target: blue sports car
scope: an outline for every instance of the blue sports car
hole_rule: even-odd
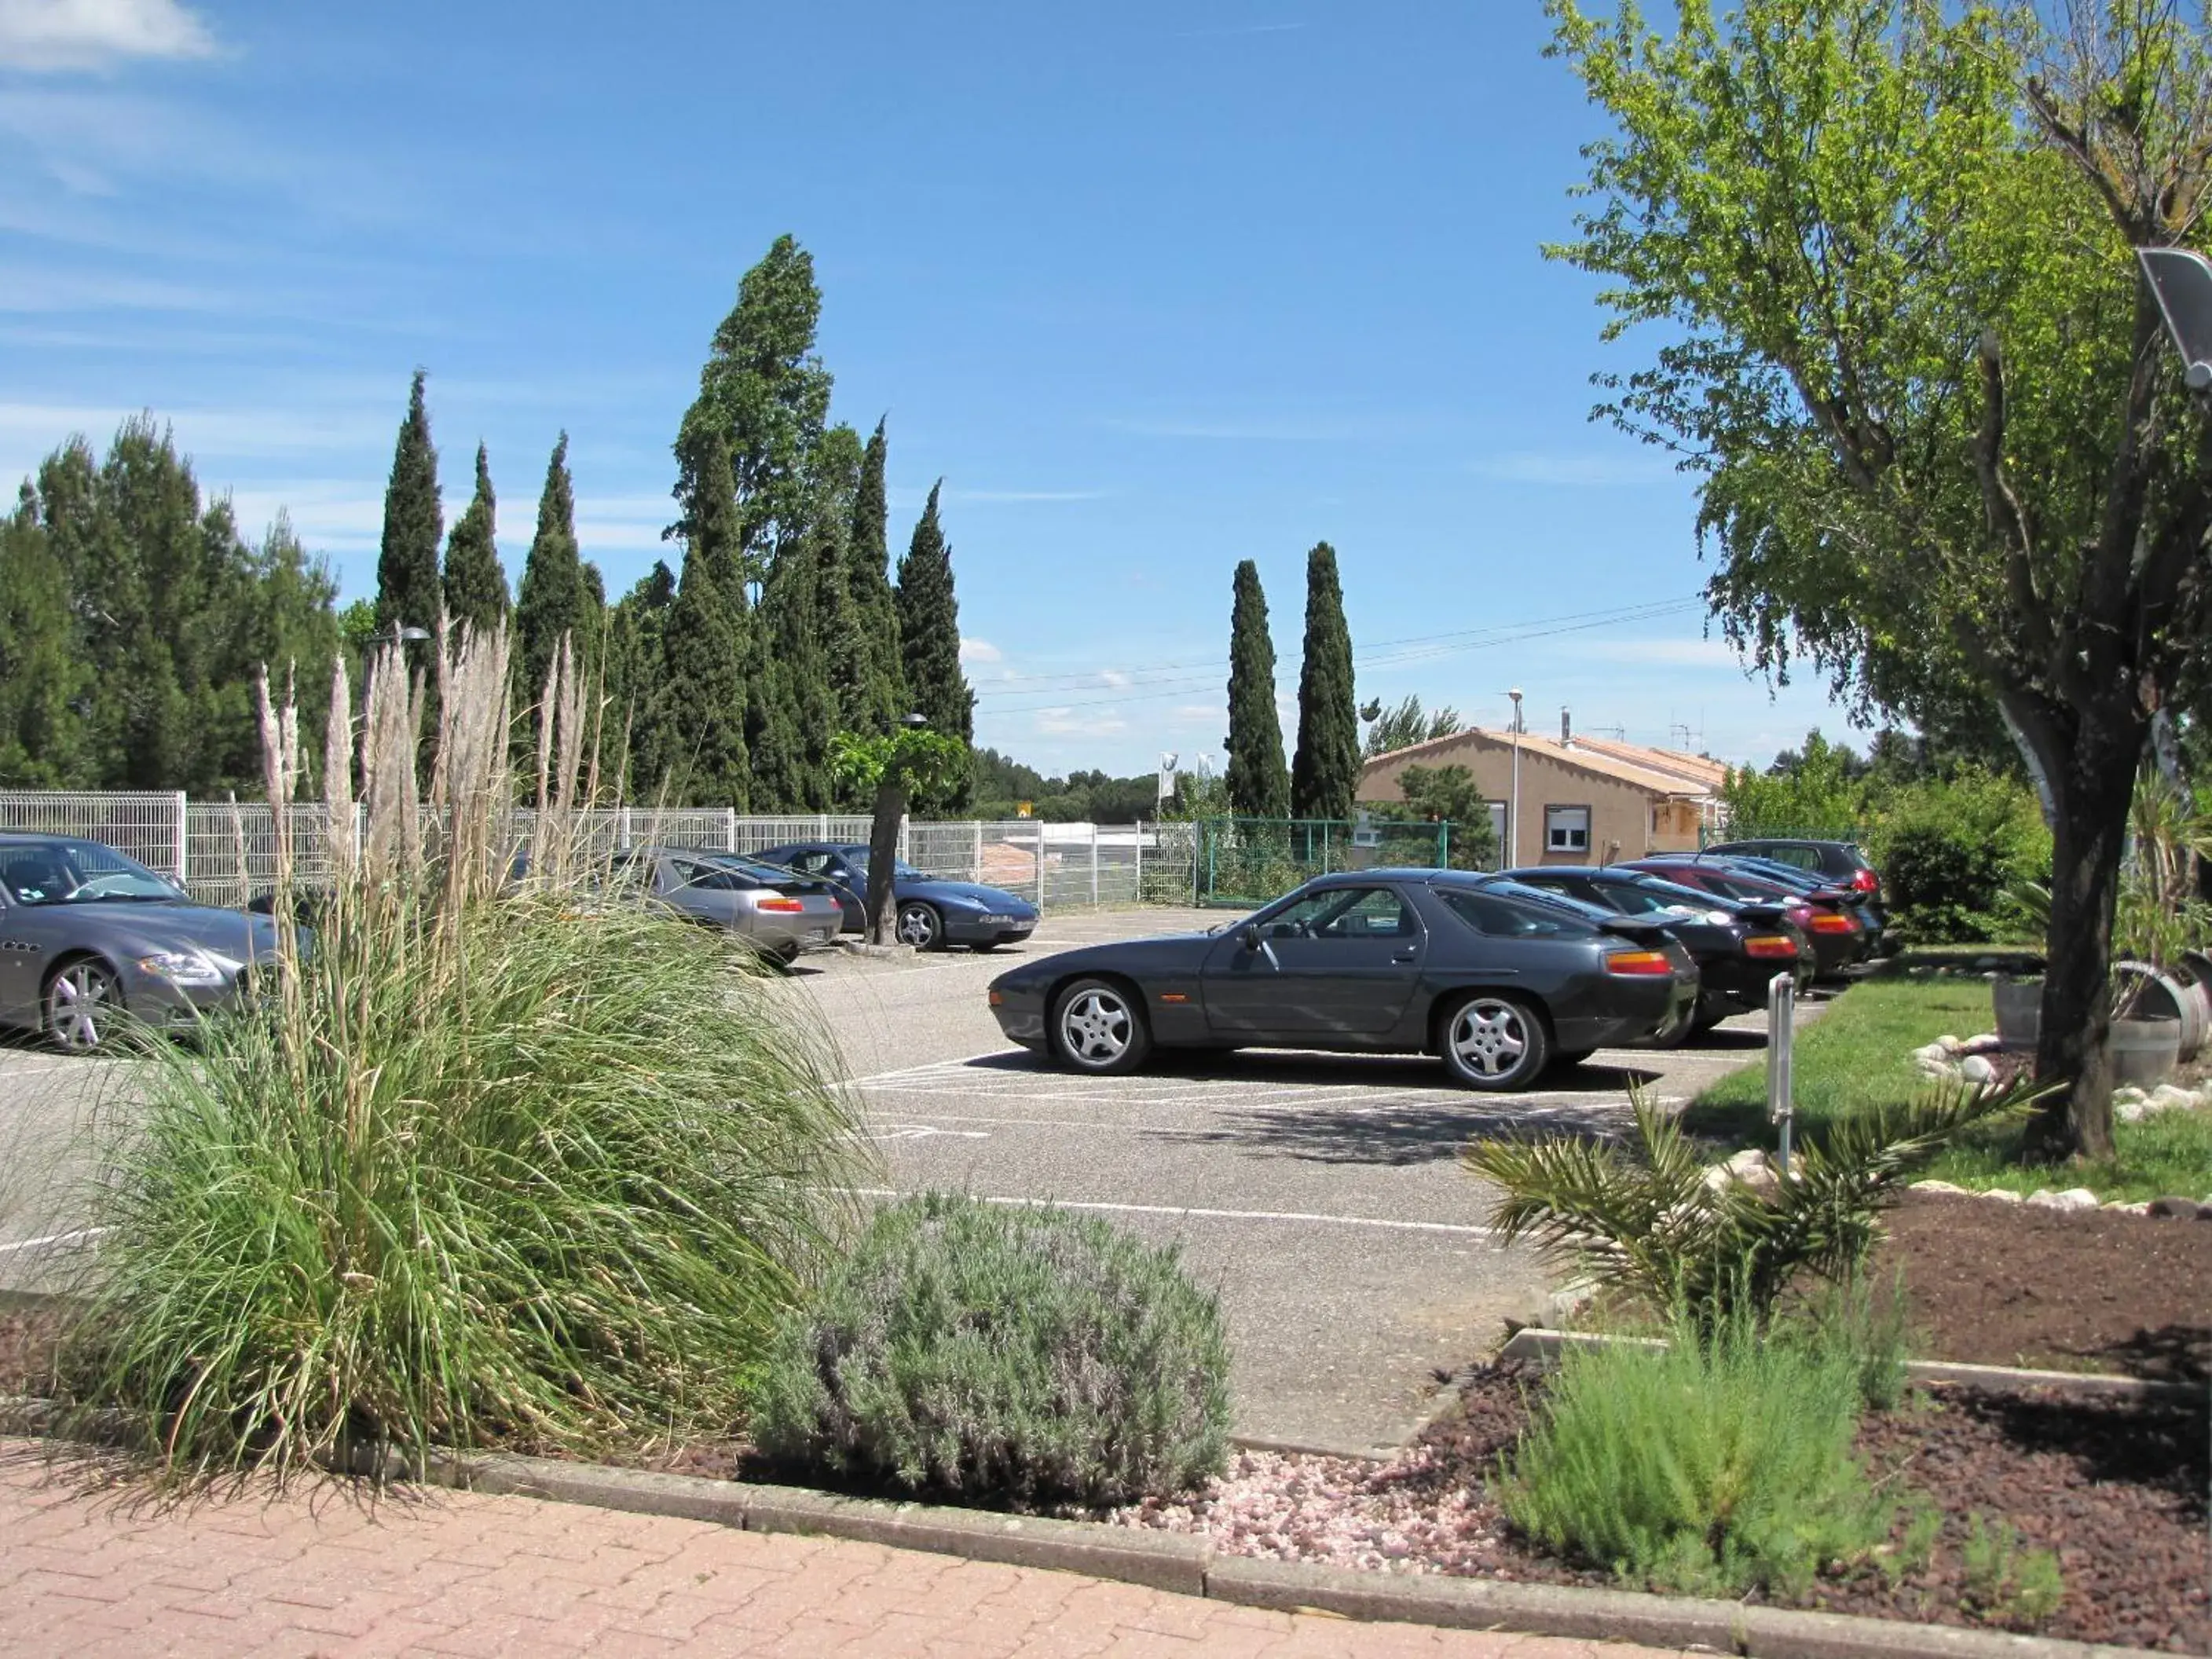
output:
[[[901,861],[895,868],[896,938],[902,943],[926,951],[959,944],[981,952],[1025,939],[1036,927],[1040,914],[1033,903],[1007,891],[976,884],[935,878]],[[866,932],[866,896],[869,850],[865,845],[804,842],[772,848],[752,856],[830,883],[843,910],[843,933]]]

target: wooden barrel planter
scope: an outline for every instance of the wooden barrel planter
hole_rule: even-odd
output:
[[[2115,1085],[2152,1089],[2169,1077],[2179,1063],[2181,1050],[2181,1020],[2173,1017],[2137,1017],[2113,1021],[2108,1044]]]
[[[2193,1058],[2203,1046],[2212,1026],[2212,1005],[2209,1006],[2197,977],[2185,963],[2166,969],[2140,961],[2124,960],[2114,964],[2114,975],[2131,1021],[2174,1021],[2179,1051],[2177,1062]],[[2119,1025],[2130,1021],[2115,1022],[2116,1033]]]

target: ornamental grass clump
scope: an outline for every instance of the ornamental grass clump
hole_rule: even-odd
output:
[[[434,1444],[585,1451],[729,1431],[774,1328],[848,1235],[861,1143],[820,1038],[745,953],[707,931],[608,897],[582,828],[593,784],[583,758],[585,698],[563,646],[541,705],[535,812],[518,815],[509,778],[507,641],[501,632],[439,644],[438,744],[426,794],[418,796],[416,734],[427,698],[392,648],[373,667],[356,755],[342,666],[325,751],[325,832],[277,843],[277,914],[313,919],[313,937],[290,932],[257,1009],[208,1024],[192,1045],[155,1045],[101,1149],[106,1171],[94,1196],[99,1236],[64,1364],[74,1400],[182,1481],[257,1469],[386,1467],[392,1449],[419,1461]],[[270,799],[289,801],[300,775],[296,732],[263,690]]]
[[[1109,1505],[1188,1490],[1224,1467],[1229,1415],[1226,1342],[1217,1300],[1192,1284],[1174,1249],[1151,1246],[1093,1218],[935,1194],[885,1206],[810,1307],[787,1317],[753,1392],[752,1438],[768,1457],[859,1481],[981,1499]]]
[[[1542,1395],[1534,1423],[1504,1461],[1496,1495],[1510,1521],[1549,1551],[1673,1591],[1735,1595],[1760,1588],[1801,1589],[1825,1563],[1861,1558],[1886,1535],[1892,1509],[1876,1498],[1853,1450],[1861,1402],[1860,1367],[1846,1346],[1820,1340],[1769,1340],[1741,1320],[1707,1333],[1683,1325],[1668,1346],[1572,1347]]]

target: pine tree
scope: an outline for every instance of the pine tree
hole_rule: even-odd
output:
[[[0,521],[0,787],[46,789],[87,787],[82,724],[75,708],[88,674],[76,643],[68,575],[36,518],[34,496],[27,483],[17,512]]]
[[[400,425],[386,498],[378,573],[377,614],[380,629],[387,631],[401,627],[434,628],[442,601],[438,556],[443,528],[436,453],[433,446],[424,395],[426,373],[418,368],[413,377],[407,414]]]
[[[488,629],[507,614],[511,599],[495,541],[495,496],[489,471],[487,450],[481,441],[477,453],[475,494],[469,506],[453,527],[447,541],[443,582],[446,608],[456,629],[465,624],[480,631]]]
[[[1305,627],[1298,700],[1298,738],[1291,770],[1291,794],[1292,815],[1303,818],[1341,819],[1350,817],[1360,770],[1360,747],[1351,640],[1345,617],[1335,554],[1329,544],[1322,541],[1309,554]]]
[[[1261,818],[1283,818],[1290,814],[1291,787],[1275,696],[1276,657],[1269,630],[1267,605],[1255,562],[1246,559],[1235,570],[1228,695],[1229,729],[1224,746],[1229,755],[1224,780],[1231,810],[1240,816]]]
[[[535,533],[524,565],[515,611],[516,706],[533,708],[540,698],[563,635],[572,637],[572,651],[586,645],[587,592],[574,526],[574,488],[567,461],[568,435],[562,433],[551,454],[538,507]]]
[[[933,729],[965,743],[972,741],[974,696],[960,665],[958,612],[950,555],[939,520],[941,480],[932,489],[905,556],[900,561],[896,601],[906,685],[915,710],[926,717]]]
[[[702,427],[692,436],[700,448],[690,459],[698,489],[679,587],[668,611],[661,638],[661,676],[653,711],[652,769],[675,801],[744,807],[750,803],[750,777],[744,734],[746,694],[742,587],[726,591],[725,576],[737,570],[738,526],[726,447],[718,432]]]
[[[880,420],[865,447],[847,544],[846,573],[851,591],[854,623],[867,653],[867,686],[862,716],[851,729],[882,734],[895,728],[908,710],[896,606],[889,576],[885,421]]]

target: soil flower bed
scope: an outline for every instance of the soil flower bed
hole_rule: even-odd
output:
[[[2212,1608],[2207,1595],[2206,1414],[2202,1404],[2086,1402],[1948,1389],[1913,1394],[1898,1411],[1868,1417],[1859,1448],[1875,1475],[1920,1499],[1905,1503],[1888,1541],[1868,1562],[1830,1567],[1803,1595],[1778,1604],[1909,1621],[2022,1630],[2075,1639],[2193,1654],[2212,1650]],[[1488,1492],[1487,1481],[1528,1424],[1544,1374],[1510,1363],[1478,1370],[1463,1392],[1462,1406],[1398,1458],[1380,1466],[1349,1459],[1245,1452],[1194,1500],[1127,1507],[1109,1517],[1120,1524],[1204,1534],[1225,1553],[1370,1571],[1437,1573],[1547,1583],[1639,1589],[1603,1567],[1556,1559],[1516,1537]],[[2026,1618],[2008,1573],[2025,1553],[2054,1551],[2064,1586],[2055,1609],[2040,1620]]]

